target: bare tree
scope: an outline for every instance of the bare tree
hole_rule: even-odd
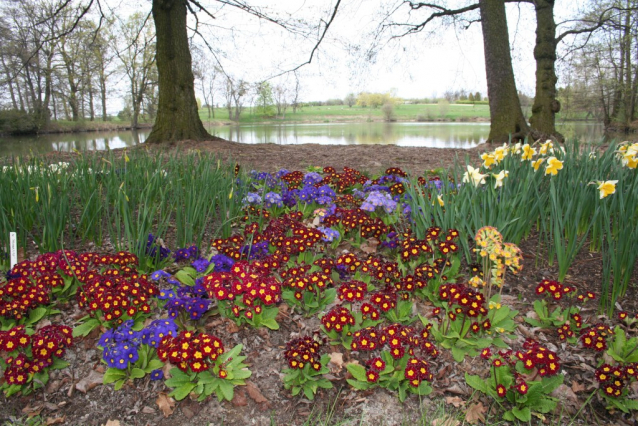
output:
[[[274,85],[272,92],[273,94],[273,99],[277,110],[277,114],[279,118],[285,119],[285,113],[289,105],[289,101],[290,91],[285,85],[284,83]]]

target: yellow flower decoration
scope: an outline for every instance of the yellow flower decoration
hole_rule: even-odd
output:
[[[546,175],[550,174],[553,175],[557,175],[558,171],[562,169],[563,167],[563,162],[559,160],[555,157],[551,157],[547,160],[547,164],[545,172]]]

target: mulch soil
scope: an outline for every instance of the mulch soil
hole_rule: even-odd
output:
[[[78,340],[64,358],[72,364],[67,369],[55,371],[45,389],[26,397],[16,395],[8,399],[0,395],[0,421],[12,423],[16,419],[26,423],[26,417],[39,418],[43,424],[88,425],[293,425],[314,424],[375,425],[404,425],[439,419],[435,424],[452,426],[465,423],[464,414],[471,405],[481,402],[486,410],[480,413],[496,424],[500,418],[492,399],[477,394],[465,384],[464,373],[487,375],[488,367],[485,362],[466,358],[463,363],[456,363],[446,350],[434,362],[434,392],[426,398],[411,396],[402,405],[395,395],[384,390],[356,391],[346,383],[346,370],[340,362],[330,363],[333,390],[320,390],[313,402],[300,397],[293,398],[283,387],[281,370],[286,367],[283,353],[286,343],[292,338],[319,330],[319,321],[315,318],[307,319],[282,307],[278,320],[281,328],[277,331],[239,327],[227,319],[214,318],[207,324],[207,331],[220,337],[228,348],[242,342],[252,374],[247,387],[237,387],[234,401],[220,403],[214,397],[201,402],[189,398],[166,405],[168,390],[161,381],[153,382],[147,377],[126,385],[116,393],[111,385],[101,385],[105,365],[100,362],[101,354],[96,345],[99,335],[97,330],[85,338]],[[480,153],[493,147],[483,146],[468,150],[382,146],[271,145],[246,145],[219,139],[205,142],[188,141],[166,146],[152,147],[142,145],[134,149],[160,150],[173,156],[192,151],[213,152],[237,162],[244,168],[272,172],[285,168],[289,170],[304,170],[309,166],[349,167],[376,174],[392,166],[419,176],[435,168],[452,166],[456,158],[478,165]],[[596,386],[593,375],[597,360],[595,353],[560,341],[555,331],[534,329],[523,321],[523,317],[537,298],[534,289],[541,279],[557,279],[558,265],[547,265],[542,245],[532,236],[520,245],[524,256],[523,272],[516,276],[508,275],[503,294],[504,302],[519,310],[517,338],[510,343],[519,348],[526,337],[533,337],[560,355],[565,381],[556,394],[560,400],[558,412],[543,419],[533,417],[532,423],[567,424],[573,419],[575,424],[638,424],[635,416],[607,412],[597,396],[584,404]],[[602,263],[599,253],[590,253],[585,246],[570,269],[566,283],[577,286],[580,291],[600,292]],[[71,326],[83,315],[74,303],[61,307],[62,313],[49,320]],[[632,314],[638,312],[637,276],[634,272],[628,295],[620,302],[621,307]],[[583,311],[585,322],[598,323],[596,304],[591,302]],[[50,161],[68,160],[74,153],[49,153]],[[340,352],[345,363],[353,356],[341,347],[334,347],[329,351]],[[432,307],[420,301],[416,309],[425,312]],[[460,423],[445,418],[442,413],[456,416]],[[25,253],[27,258],[36,257],[38,252]],[[638,391],[634,386],[631,391],[635,396]],[[619,321],[604,320],[613,325]]]

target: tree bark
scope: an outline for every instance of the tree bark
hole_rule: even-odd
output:
[[[512,65],[504,0],[480,0],[480,13],[484,44],[487,82],[491,121],[490,133],[487,142],[501,142],[508,141],[510,136],[514,139],[521,139],[528,134],[529,128],[523,115],[516,87]]]
[[[534,55],[536,62],[536,85],[535,96],[530,123],[535,139],[553,137],[560,141],[565,139],[555,128],[555,116],[561,107],[560,103],[556,98],[557,93],[556,89],[557,77],[555,72],[556,52],[557,41],[555,36],[556,28],[554,17],[554,0],[535,0],[535,8],[537,24],[536,29],[536,42],[534,50]]]
[[[152,10],[156,31],[156,62],[158,69],[159,98],[157,118],[146,143],[155,143],[170,142],[189,139],[194,140],[208,140],[213,139],[205,129],[199,116],[194,89],[194,78],[192,70],[192,63],[187,36],[186,17],[187,10],[185,0],[152,0]]]

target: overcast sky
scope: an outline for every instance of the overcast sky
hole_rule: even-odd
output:
[[[364,91],[385,92],[395,89],[399,97],[407,98],[441,96],[447,90],[465,89],[486,94],[486,87],[482,37],[479,23],[475,23],[466,30],[445,29],[436,23],[431,26],[432,31],[406,36],[375,51],[374,61],[363,60],[360,53],[370,48],[372,35],[378,27],[384,5],[397,4],[399,0],[342,0],[340,10],[328,33],[311,64],[300,69],[303,101],[343,98],[347,93]],[[220,5],[212,0],[202,0],[216,19],[212,20],[199,12],[200,24],[199,28],[207,43],[214,48],[217,58],[228,74],[253,82],[263,80],[307,61],[317,36],[305,38],[286,31],[274,24],[251,16],[235,8]],[[535,65],[533,55],[535,20],[532,5],[507,5],[510,42],[518,90],[533,96],[535,81]],[[310,23],[328,20],[336,0],[253,0],[250,4],[259,6],[264,14],[283,18],[294,18]],[[574,13],[583,1],[563,0],[556,3],[557,23]],[[470,0],[450,0],[447,4],[466,5]],[[194,40],[204,51],[208,50],[201,38],[195,36]],[[419,11],[412,16],[417,19],[426,15]],[[216,62],[209,53],[211,67]],[[191,18],[188,23],[193,26],[195,21]],[[293,78],[289,74],[279,79]]]

